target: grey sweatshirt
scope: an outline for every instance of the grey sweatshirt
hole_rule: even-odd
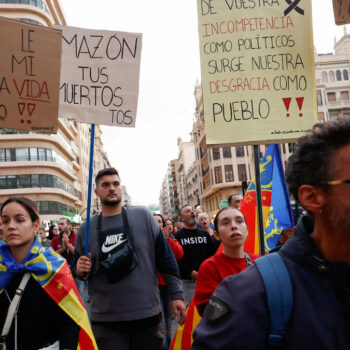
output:
[[[159,296],[156,262],[165,262],[168,266],[177,263],[168,244],[153,216],[145,207],[128,207],[126,211],[129,224],[133,234],[135,250],[139,263],[126,277],[115,283],[109,283],[104,273],[99,267],[100,248],[97,237],[97,214],[90,219],[90,234],[89,251],[92,257],[92,268],[89,278],[89,291],[91,298],[91,320],[103,322],[136,320],[155,316],[161,312]],[[183,292],[182,285],[177,273],[172,270],[174,272],[164,271],[168,274],[163,274],[172,300],[183,299]],[[116,228],[116,232],[123,232],[122,214],[108,217],[102,217],[102,232]],[[75,262],[84,252],[86,223],[83,223],[78,231],[75,249]],[[105,243],[113,243],[112,239]]]

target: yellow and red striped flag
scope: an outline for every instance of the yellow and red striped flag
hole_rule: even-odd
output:
[[[170,350],[190,350],[193,340],[192,334],[194,330],[200,322],[201,318],[197,311],[194,301],[194,297],[190,303],[187,309],[187,320],[183,325],[179,326],[169,349]]]

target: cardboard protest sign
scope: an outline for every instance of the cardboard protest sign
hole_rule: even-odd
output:
[[[127,127],[134,127],[136,118],[139,83],[140,62],[142,41],[142,34],[93,30],[62,26],[55,26],[62,30],[62,60],[59,116],[65,118],[72,118],[80,122]]]
[[[333,0],[333,5],[335,21],[336,24],[339,25],[349,24],[350,22],[350,0]]]
[[[58,125],[58,112],[61,46],[61,33],[57,30],[0,17],[0,42],[1,46],[0,55],[0,128],[6,128],[47,133],[56,133]]]
[[[296,139],[309,130],[316,121],[316,107],[313,41],[312,29],[311,0],[290,0],[286,1],[270,0],[198,0],[198,9],[202,83],[207,144],[248,144],[273,143]]]

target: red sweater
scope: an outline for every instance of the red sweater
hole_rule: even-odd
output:
[[[195,296],[195,304],[200,315],[202,316],[209,299],[221,281],[230,275],[239,273],[247,267],[246,258],[232,258],[221,253],[213,256],[204,261],[200,267],[197,278]],[[253,254],[249,254],[250,257],[253,263],[258,256]]]
[[[178,241],[176,241],[170,237],[166,239],[167,240],[171,248],[176,259],[176,260],[180,260],[183,256],[184,254],[182,246],[180,245]],[[163,286],[167,285],[166,284],[160,273],[158,271],[158,285]]]

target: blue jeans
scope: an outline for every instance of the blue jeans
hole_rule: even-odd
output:
[[[162,311],[162,319],[160,327],[160,330],[163,337],[163,343],[162,350],[168,350],[171,342],[171,337],[172,315],[172,306],[170,298],[166,286],[159,286],[160,296],[161,305]]]

